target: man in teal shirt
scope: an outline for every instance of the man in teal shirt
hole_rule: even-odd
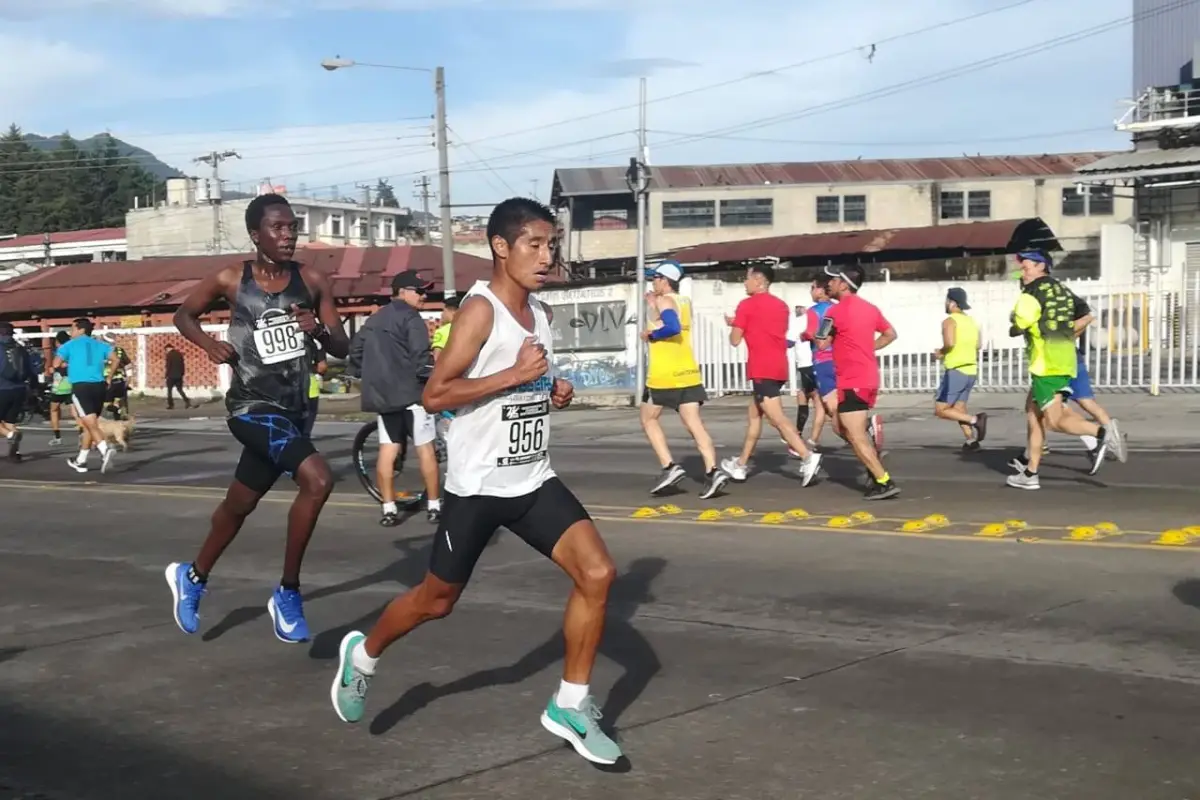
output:
[[[65,365],[68,379],[72,386],[72,402],[84,431],[80,452],[75,459],[68,459],[68,465],[77,472],[86,474],[88,457],[92,444],[98,449],[102,459],[101,472],[107,472],[111,465],[114,452],[107,442],[99,426],[98,419],[104,408],[108,390],[108,383],[105,376],[115,371],[118,365],[117,353],[113,345],[91,337],[94,327],[91,319],[79,318],[73,321],[70,340],[58,348],[53,367],[59,368]]]

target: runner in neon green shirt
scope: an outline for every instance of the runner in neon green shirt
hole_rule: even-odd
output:
[[[441,319],[441,324],[434,332],[431,338],[431,347],[435,361],[440,357],[440,353],[445,347],[448,341],[453,320],[459,306],[460,299],[456,296],[445,299]]]
[[[1040,489],[1039,469],[1045,438],[1045,428],[1073,436],[1095,436],[1098,442],[1093,458],[1091,474],[1095,474],[1103,463],[1106,451],[1110,445],[1121,461],[1125,460],[1124,443],[1116,436],[1110,441],[1105,428],[1087,420],[1073,411],[1066,403],[1077,368],[1074,322],[1075,296],[1071,290],[1049,275],[1054,263],[1047,253],[1032,250],[1018,253],[1016,257],[1021,270],[1022,291],[1011,316],[1011,336],[1024,336],[1031,379],[1031,388],[1026,404],[1028,437],[1026,454],[1010,463],[1018,471],[1006,480],[1010,487],[1031,490]]]

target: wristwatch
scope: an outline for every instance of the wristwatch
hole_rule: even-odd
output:
[[[323,339],[329,335],[329,330],[324,323],[318,323],[318,327],[312,332],[311,336],[315,339],[319,340]]]

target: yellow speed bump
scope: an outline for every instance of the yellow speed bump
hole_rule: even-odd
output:
[[[945,515],[939,514],[933,514],[924,518],[924,520],[930,527],[944,527],[950,524],[950,520]]]
[[[788,510],[785,514],[788,518],[795,519],[806,519],[811,515],[806,510],[798,508]]]
[[[746,516],[748,513],[745,508],[738,506],[731,506],[724,509],[724,514],[734,518]]]
[[[1163,532],[1153,543],[1157,545],[1172,546],[1184,546],[1194,542],[1196,537],[1187,533],[1183,530],[1176,529],[1172,529]]]
[[[1097,522],[1095,526],[1097,530],[1107,535],[1113,535],[1119,533],[1120,530],[1118,525],[1112,522],[1106,522]]]
[[[642,507],[632,513],[632,518],[642,519],[660,516],[660,512],[654,508],[646,507]]]
[[[995,537],[997,538],[1005,536],[1010,532],[1009,526],[1004,523],[992,523],[984,526],[974,535],[986,537]]]
[[[854,525],[854,521],[852,518],[845,516],[834,516],[829,519],[826,526],[833,528],[847,528]]]
[[[921,532],[929,530],[930,526],[926,520],[910,520],[903,523],[901,530],[904,532],[908,532],[912,533]]]
[[[1020,531],[1028,528],[1028,523],[1022,520],[1015,519],[1005,520],[1004,524],[1007,528],[1013,531]]]
[[[1094,541],[1102,537],[1102,535],[1097,527],[1087,526],[1080,526],[1072,529],[1069,533],[1068,538],[1075,541]]]
[[[1182,529],[1184,533],[1194,537],[1200,537],[1200,526],[1190,526]]]
[[[871,513],[864,511],[856,511],[851,514],[851,519],[858,523],[870,523],[876,521],[876,517]]]
[[[683,510],[680,506],[670,504],[660,506],[657,510],[662,514],[671,515],[681,514]]]
[[[780,524],[784,522],[786,518],[785,514],[778,512],[770,512],[762,516],[760,522],[766,524]]]
[[[702,512],[698,517],[698,521],[715,521],[721,519],[722,515],[720,511],[715,509],[709,509]]]

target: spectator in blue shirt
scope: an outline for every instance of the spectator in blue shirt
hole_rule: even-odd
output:
[[[105,405],[108,389],[106,371],[115,372],[118,357],[113,345],[91,337],[94,327],[91,319],[79,318],[73,321],[70,340],[58,348],[53,368],[66,367],[68,379],[72,386],[72,401],[84,432],[78,457],[68,460],[68,465],[80,473],[86,473],[88,454],[93,444],[98,450],[102,459],[101,471],[106,473],[111,465],[114,452],[107,442],[99,426],[98,419]]]

